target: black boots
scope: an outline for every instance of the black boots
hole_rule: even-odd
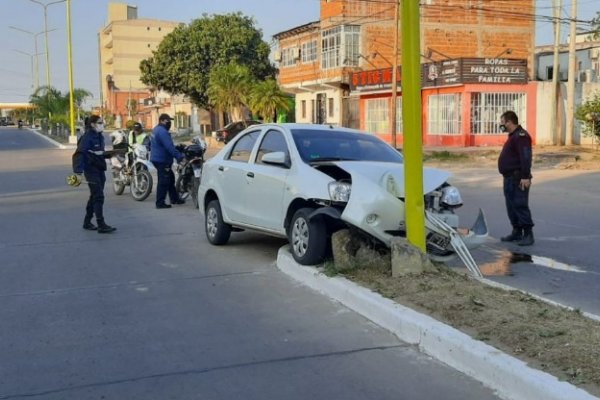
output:
[[[513,228],[512,232],[508,235],[500,238],[502,242],[516,242],[520,246],[528,246],[533,245],[535,241],[534,236],[532,231],[532,227],[525,227],[524,229],[518,228]]]
[[[83,229],[87,230],[91,230],[91,231],[99,229],[97,227],[97,226],[92,223],[91,220],[86,220],[88,219],[84,220]]]
[[[108,225],[103,221],[105,220],[98,220],[98,227],[97,229],[98,233],[110,233],[115,231],[116,229],[117,228]]]
[[[534,238],[533,232],[531,227],[528,227],[524,228],[524,234],[522,238],[518,243],[519,246],[528,246],[533,245],[535,241]]]
[[[520,242],[523,238],[523,230],[520,228],[513,228],[512,232],[508,235],[503,237],[501,237],[501,241],[504,242]]]

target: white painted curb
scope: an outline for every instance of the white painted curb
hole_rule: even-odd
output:
[[[286,246],[278,251],[277,265],[280,270],[291,277],[339,302],[393,333],[401,340],[418,346],[420,350],[459,371],[481,382],[486,386],[496,391],[499,396],[508,400],[530,400],[534,399],[555,400],[599,400],[587,392],[544,372],[530,368],[527,364],[430,317],[417,312],[383,297],[342,277],[328,277],[313,267],[302,266],[296,263]]]
[[[33,129],[29,128],[24,128],[31,132],[46,140],[60,149],[73,149],[76,147],[72,145],[68,146],[60,143],[48,137]]]

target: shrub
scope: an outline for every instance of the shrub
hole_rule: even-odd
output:
[[[584,102],[581,106],[577,108],[575,115],[578,120],[582,121],[583,129],[583,134],[586,136],[592,136],[596,138],[596,140],[600,140],[600,93],[595,93],[594,97]]]

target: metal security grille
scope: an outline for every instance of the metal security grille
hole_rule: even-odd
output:
[[[505,134],[499,130],[500,116],[506,111],[514,111],[517,115],[522,126],[526,127],[526,94],[522,93],[472,93],[471,102],[471,130],[472,134],[485,135]]]
[[[433,135],[461,135],[461,94],[443,94],[441,95],[432,95],[428,97],[428,134]]]

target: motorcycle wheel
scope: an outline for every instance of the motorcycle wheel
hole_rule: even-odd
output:
[[[184,174],[180,174],[177,178],[175,185],[175,187],[180,199],[185,200],[189,197],[190,193],[189,192],[189,188],[184,185],[184,179],[185,175]]]
[[[199,207],[198,191],[200,183],[200,178],[193,177],[193,181],[192,188],[192,192],[191,194],[193,203],[195,208],[198,209]]]
[[[134,200],[139,201],[143,201],[151,194],[153,185],[153,180],[151,175],[149,171],[144,169],[137,172],[137,177],[132,177],[131,188],[131,193]]]
[[[118,173],[113,171],[112,175],[113,179],[113,190],[116,195],[122,195],[124,191],[125,187],[126,186],[122,183],[118,181]]]

